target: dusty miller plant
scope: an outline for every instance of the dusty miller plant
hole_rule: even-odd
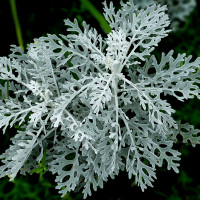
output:
[[[176,31],[177,30],[181,27],[181,23],[187,22],[186,21],[188,16],[189,16],[196,6],[196,0],[133,0],[135,4],[136,5],[140,8],[146,8],[146,7],[157,3],[158,4],[164,5],[167,4],[168,8],[167,13],[169,14],[171,25],[172,30]]]
[[[193,60],[184,54],[179,54],[175,59],[171,50],[168,54],[163,53],[160,61],[150,54],[162,39],[167,36],[170,31],[166,29],[169,24],[168,16],[165,14],[166,6],[154,5],[140,10],[131,2],[126,4],[122,3],[122,8],[116,12],[111,1],[109,6],[104,2],[104,15],[113,30],[104,38],[94,29],[89,27],[84,21],[81,28],[76,21],[65,20],[68,36],[60,36],[50,35],[38,39],[28,46],[26,54],[22,52],[21,48],[12,45],[12,52],[10,56],[0,58],[0,79],[5,80],[1,87],[0,116],[0,126],[5,133],[7,128],[15,125],[19,126],[17,133],[11,140],[13,144],[0,156],[2,164],[0,168],[0,177],[9,176],[12,181],[19,172],[23,174],[30,173],[38,166],[45,154],[48,170],[56,175],[57,188],[63,197],[68,191],[83,189],[84,197],[91,194],[91,188],[103,187],[103,183],[110,177],[114,178],[120,170],[128,172],[129,178],[134,177],[137,184],[141,187],[142,191],[156,179],[156,166],[161,167],[165,159],[167,163],[167,168],[178,172],[180,153],[172,147],[177,141],[177,135],[182,135],[184,142],[189,142],[194,146],[199,143],[198,130],[187,124],[182,124],[180,128],[177,123],[172,117],[173,109],[169,103],[165,100],[164,96],[170,95],[181,101],[195,96],[199,97],[199,90],[198,86],[200,73],[198,70],[200,59]]]

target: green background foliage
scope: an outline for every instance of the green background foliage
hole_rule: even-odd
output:
[[[45,33],[58,34],[65,34],[66,32],[63,20],[67,18],[73,19],[77,18],[80,23],[84,20],[104,35],[111,30],[103,18],[101,13],[103,12],[102,5],[103,1],[87,0],[59,1],[35,0],[25,1],[27,0],[1,0],[0,5],[1,43],[0,56],[8,56],[11,44],[19,44],[26,49],[27,44],[34,41],[33,39],[47,34]],[[182,153],[179,174],[166,170],[166,166],[158,170],[158,174],[157,179],[154,184],[154,188],[149,188],[143,193],[139,187],[135,186],[134,180],[129,180],[127,174],[122,172],[113,180],[111,179],[105,184],[103,189],[98,189],[98,191],[93,193],[93,196],[87,198],[87,200],[116,200],[139,199],[184,200],[196,200],[200,199],[200,166],[199,162],[200,146],[192,148],[190,144],[185,145],[180,143],[174,147]],[[55,188],[54,177],[46,172],[45,161],[43,157],[42,163],[38,163],[38,168],[32,172],[32,175],[22,176],[18,176],[14,182],[9,182],[8,179],[0,179],[0,199],[11,200],[23,200],[28,199],[32,200],[49,199],[47,200],[61,199]],[[171,32],[169,36],[162,41],[154,53],[159,56],[162,51],[167,53],[173,48],[176,54],[185,52],[188,55],[192,54],[194,58],[200,55],[200,2],[197,2],[197,6],[188,18],[185,24],[183,24],[181,29],[175,32]],[[196,98],[183,103],[178,102],[170,98],[169,101],[176,110],[174,118],[183,122],[188,122],[200,129],[200,101]],[[0,146],[0,153],[4,151],[9,145],[9,140],[15,133],[15,129],[10,129],[5,135],[0,134],[1,145]],[[82,193],[69,193],[62,199],[71,200],[75,200],[82,199]],[[113,3],[118,7],[120,5],[118,0]]]

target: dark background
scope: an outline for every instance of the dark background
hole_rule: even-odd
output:
[[[171,200],[195,200],[200,199],[200,164],[199,160],[200,150],[200,145],[193,148],[188,144],[187,145],[179,143],[174,147],[182,153],[180,165],[180,173],[177,174],[172,171],[166,171],[166,162],[163,167],[157,170],[157,179],[154,183],[154,188],[149,188],[143,192],[134,183],[134,178],[130,180],[125,172],[121,172],[120,175],[113,180],[111,180],[104,184],[104,188],[92,193],[92,196],[87,198],[88,200],[92,199],[97,200],[126,200],[149,199],[160,200],[164,199]],[[28,43],[34,42],[32,40],[48,33],[55,34],[66,34],[66,29],[63,20],[67,18],[73,19],[76,18],[80,21],[84,20],[103,34],[105,34],[96,20],[86,8],[84,8],[79,0],[64,1],[60,0],[54,1],[40,0],[16,0],[17,9],[23,37],[24,45],[26,47]],[[33,200],[38,199],[61,199],[56,190],[54,189],[55,185],[54,181],[55,177],[47,173],[40,179],[38,173],[24,177],[19,175],[13,183],[6,178],[0,180],[0,199],[8,199],[12,200],[31,199]],[[175,32],[171,32],[167,38],[163,39],[159,46],[155,51],[156,55],[174,49],[175,53],[185,53],[194,57],[200,56],[200,2],[197,2],[197,6],[187,19],[186,23],[182,25],[182,28]],[[8,56],[10,52],[10,45],[14,44],[18,45],[14,24],[8,0],[1,0],[0,3],[0,56]],[[169,100],[177,111],[173,118],[191,123],[200,129],[200,103],[198,99],[189,100],[184,103],[176,103],[173,98]],[[15,134],[15,130],[11,130],[4,135],[0,134],[0,148],[1,152],[8,148],[10,137]],[[82,199],[81,193],[70,193],[64,199],[71,200]],[[102,0],[97,1],[91,0],[92,4],[96,7],[98,11],[102,13]],[[118,0],[113,3],[118,6],[120,5]]]

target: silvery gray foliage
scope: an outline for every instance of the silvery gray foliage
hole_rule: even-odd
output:
[[[199,97],[199,90],[198,86],[200,74],[198,70],[200,59],[192,60],[191,56],[187,57],[183,53],[174,58],[173,51],[163,55],[160,62],[151,53],[160,40],[168,35],[169,30],[166,29],[169,24],[169,20],[166,12],[166,6],[154,5],[140,10],[131,2],[126,4],[122,3],[122,8],[116,12],[111,1],[109,6],[104,2],[104,15],[113,30],[104,38],[84,22],[83,27],[79,27],[78,22],[65,21],[68,32],[67,36],[48,35],[40,38],[28,46],[26,54],[22,52],[21,48],[12,45],[12,52],[10,56],[0,58],[0,79],[5,80],[5,84],[1,84],[0,117],[0,126],[4,132],[15,124],[21,125],[16,135],[11,139],[12,143],[9,148],[0,156],[2,164],[0,168],[0,177],[9,176],[12,181],[19,172],[23,174],[29,173],[38,166],[42,159],[45,151],[47,156],[46,163],[49,171],[56,175],[57,188],[63,197],[68,191],[73,191],[82,188],[85,197],[91,194],[91,188],[103,187],[103,183],[110,177],[114,178],[121,170],[128,172],[129,178],[134,177],[137,184],[141,187],[142,191],[156,179],[156,166],[161,167],[165,159],[167,163],[167,168],[178,172],[180,153],[172,147],[177,141],[177,136],[182,134],[183,142],[188,142],[194,145],[200,143],[199,130],[195,130],[193,126],[186,124],[179,126],[172,117],[173,109],[169,103],[161,96],[170,95],[181,101],[195,96]]]
[[[133,0],[135,4],[139,6],[139,8],[145,8],[148,6],[155,4],[167,5],[168,6],[168,10],[167,12],[169,13],[171,24],[171,26],[173,30],[177,30],[180,26],[180,22],[185,22],[188,16],[189,16],[196,6],[196,0]]]

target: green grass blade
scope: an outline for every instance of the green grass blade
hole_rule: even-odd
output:
[[[16,3],[15,0],[10,0],[11,12],[13,17],[16,33],[16,34],[18,42],[21,47],[24,53],[24,51],[23,41],[21,29],[19,21],[16,7]]]

